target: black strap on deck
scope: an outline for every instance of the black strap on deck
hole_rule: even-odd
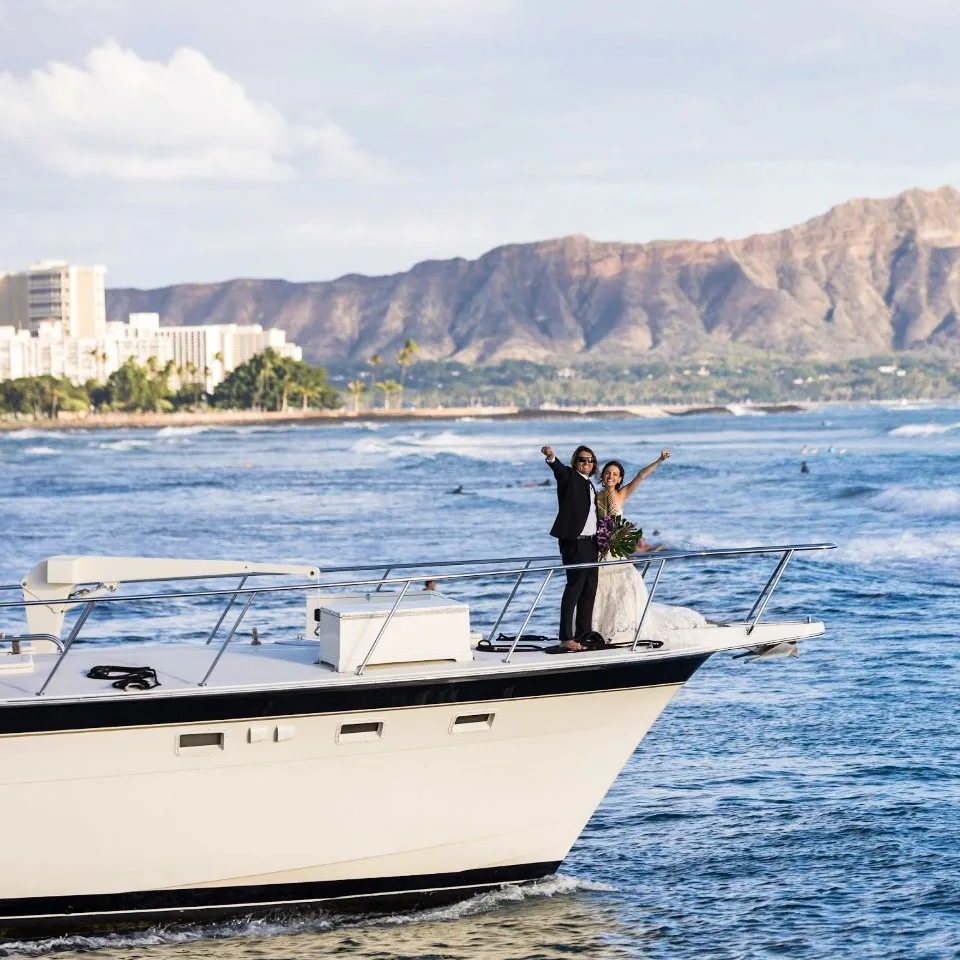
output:
[[[124,691],[128,689],[141,690],[150,690],[160,685],[155,669],[151,667],[130,667],[110,665],[96,665],[91,668],[86,675],[88,678],[101,680],[113,680],[112,687]]]

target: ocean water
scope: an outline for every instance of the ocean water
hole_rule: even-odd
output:
[[[804,646],[800,659],[755,663],[716,656],[687,684],[629,762],[556,877],[524,890],[506,889],[445,910],[345,920],[323,914],[159,929],[147,933],[0,945],[0,956],[95,953],[103,958],[569,958],[952,958],[960,955],[960,667],[960,407],[826,409],[813,414],[640,420],[451,421],[426,424],[92,432],[21,431],[0,435],[0,582],[13,582],[43,556],[71,552],[350,563],[554,553],[548,531],[556,502],[538,447],[550,442],[563,457],[580,441],[636,470],[668,446],[673,456],[630,500],[626,514],[671,547],[714,547],[830,540],[840,549],[792,563],[767,615],[822,617],[829,634]],[[744,615],[776,559],[704,564],[663,574],[661,599],[695,605],[709,615]],[[170,603],[162,621],[145,605],[129,611],[99,609],[88,625],[90,639],[172,639],[181,631],[200,642],[217,612]],[[250,620],[268,638],[302,628],[300,606],[259,599]],[[489,586],[471,597],[478,627],[491,619],[502,593]],[[531,629],[552,630],[557,596],[551,593]],[[469,596],[462,583],[448,592]]]

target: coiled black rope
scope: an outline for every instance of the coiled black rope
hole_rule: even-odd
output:
[[[96,665],[91,668],[86,675],[88,678],[101,680],[113,680],[112,687],[124,691],[128,689],[149,690],[161,685],[157,677],[155,669],[151,667],[130,667],[110,665]]]

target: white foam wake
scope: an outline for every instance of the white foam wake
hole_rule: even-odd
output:
[[[13,941],[0,944],[0,957],[36,957],[68,951],[83,952],[108,949],[135,950],[153,946],[188,943],[206,940],[231,940],[241,938],[266,937],[319,932],[328,930],[443,922],[453,921],[493,911],[502,905],[535,899],[569,895],[579,892],[613,892],[615,887],[559,874],[525,886],[510,885],[480,894],[451,906],[410,912],[351,919],[313,911],[285,915],[282,919],[240,919],[209,924],[179,924],[168,927],[160,926],[136,933],[95,936],[67,936],[31,941]]]

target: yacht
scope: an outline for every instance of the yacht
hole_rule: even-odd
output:
[[[379,911],[446,903],[497,886],[535,881],[556,871],[629,757],[684,683],[713,655],[734,651],[749,660],[794,655],[799,641],[823,635],[822,621],[763,618],[791,558],[833,548],[820,543],[648,555],[637,562],[650,587],[633,641],[561,654],[555,641],[526,633],[551,583],[565,568],[545,557],[321,569],[317,565],[94,556],[50,556],[0,595],[0,667],[0,795],[5,813],[0,842],[0,938],[124,928],[298,909]],[[749,614],[648,638],[642,629],[663,572],[704,562],[712,576],[728,563],[764,561],[777,560]],[[253,624],[260,610],[269,613],[269,629]]]

